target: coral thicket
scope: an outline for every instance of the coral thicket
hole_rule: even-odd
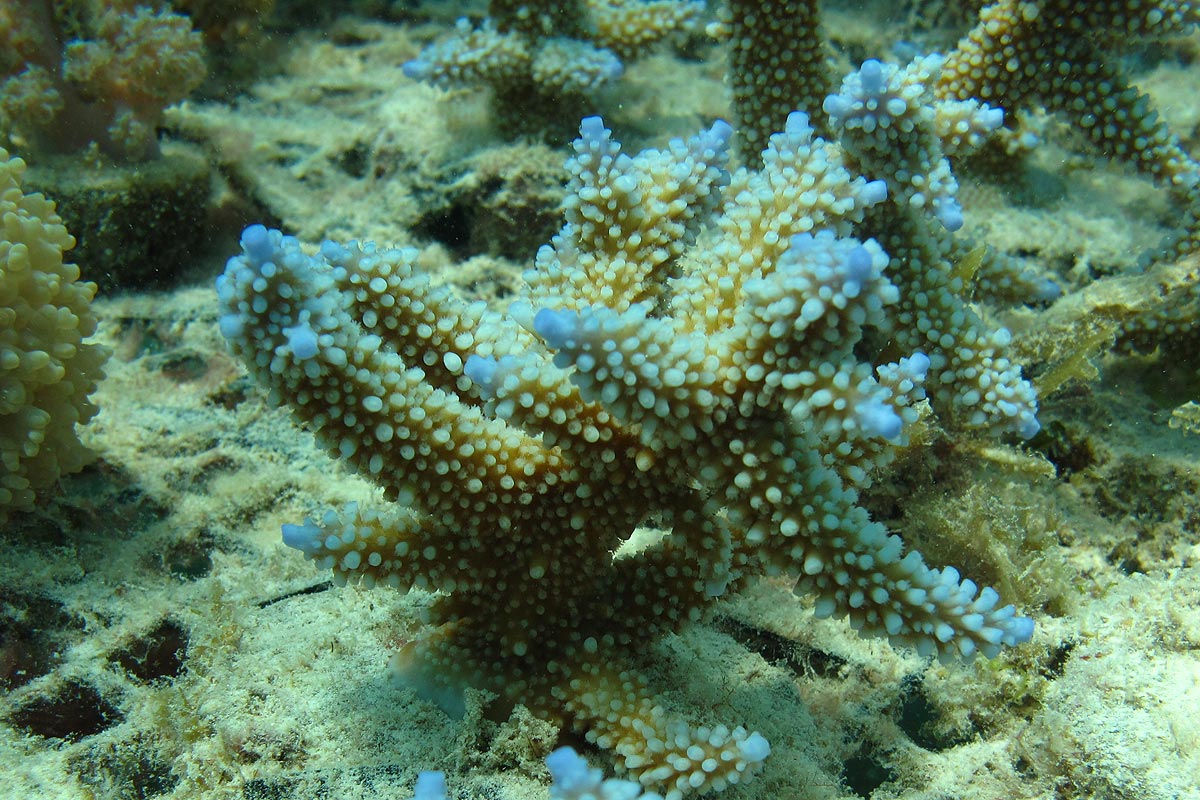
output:
[[[580,113],[591,110],[597,92],[621,76],[626,63],[648,51],[654,45],[672,35],[695,27],[705,4],[692,0],[577,0],[568,4],[511,0],[493,0],[489,4],[489,15],[480,26],[474,26],[465,18],[458,21],[454,36],[434,43],[403,67],[407,76],[447,88],[488,86],[494,94],[496,115],[510,128],[524,132],[534,131],[541,125],[553,130],[564,119],[578,120]]]

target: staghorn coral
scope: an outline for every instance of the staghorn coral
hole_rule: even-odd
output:
[[[1161,120],[1149,97],[1133,86],[1112,57],[1135,42],[1192,33],[1200,21],[1200,6],[1184,0],[1113,0],[1107,3],[1077,0],[1001,0],[985,7],[976,26],[949,55],[934,88],[938,96],[957,99],[976,98],[1018,113],[1041,107],[1068,118],[1101,153],[1129,164],[1171,191],[1181,206],[1180,233],[1156,252],[1145,255],[1141,261],[1178,259],[1200,248],[1200,166]],[[1172,296],[1160,307],[1123,325],[1118,342],[1122,348],[1149,351],[1163,345],[1172,350],[1194,351],[1196,322],[1200,317],[1200,286]]]
[[[795,3],[784,0],[728,0],[722,7],[722,25],[731,43],[727,79],[731,89],[733,112],[738,133],[737,149],[739,157],[748,163],[760,155],[770,135],[778,130],[788,114],[797,109],[807,113],[814,126],[823,132],[826,125],[821,103],[835,86],[827,46],[819,29],[819,13],[816,0]]]
[[[6,51],[0,59],[0,138],[21,149],[72,152],[95,142],[104,153],[119,160],[138,161],[158,155],[156,132],[164,108],[185,98],[205,76],[201,35],[193,31],[189,18],[169,11],[118,3],[0,0],[0,42]]]
[[[1007,355],[1011,335],[1004,328],[991,328],[964,302],[965,282],[950,266],[965,256],[963,244],[950,235],[963,225],[963,213],[956,199],[957,185],[942,144],[943,117],[949,115],[961,122],[956,137],[971,138],[971,132],[992,130],[1002,122],[1000,111],[975,102],[935,102],[926,87],[942,63],[939,56],[920,58],[903,68],[870,60],[844,80],[840,92],[829,96],[823,106],[832,127],[840,133],[847,159],[857,170],[882,177],[889,189],[888,200],[869,212],[866,229],[879,238],[893,258],[888,272],[899,288],[898,324],[888,332],[901,350],[923,349],[931,356],[933,375],[931,401],[942,417],[964,427],[1014,431],[1028,439],[1038,432],[1035,391]]]
[[[854,176],[799,113],[769,143],[761,170],[725,173],[728,125],[629,157],[598,118],[585,119],[574,147],[565,225],[526,276],[528,295],[506,317],[433,288],[415,268],[416,251],[325,243],[311,256],[293,238],[254,225],[218,283],[222,334],[276,404],[288,404],[324,447],[383,488],[390,509],[347,507],[284,529],[284,540],[345,582],[437,590],[429,631],[401,649],[395,664],[415,686],[440,696],[469,684],[579,730],[641,784],[675,798],[748,780],[770,751],[765,738],[744,728],[695,723],[664,710],[644,675],[638,652],[761,574],[790,576],[821,617],[846,616],[855,629],[948,661],[1028,640],[1033,624],[952,568],[932,569],[859,506],[858,493],[907,441],[906,427],[920,415],[929,359],[919,351],[878,366],[862,359],[863,331],[887,326],[899,294],[882,271],[889,259],[876,242],[852,239],[867,210],[885,197],[883,183]],[[623,548],[640,525],[654,528],[649,545]]]
[[[1169,189],[1181,207],[1179,233],[1141,261],[1177,259],[1200,249],[1200,166],[1158,116],[1149,97],[1131,84],[1114,57],[1133,43],[1191,33],[1200,21],[1200,6],[1186,0],[1000,0],[982,8],[977,25],[951,51],[933,88],[938,97],[963,100],[974,98],[1003,109],[1015,118],[1028,111],[1043,109],[1066,117],[1101,154],[1127,163]],[[1123,345],[1145,349],[1194,328],[1200,312],[1200,288],[1131,323],[1122,333]]]
[[[738,122],[737,153],[745,163],[754,163],[769,135],[781,129],[788,113],[795,108],[808,114],[815,128],[832,141],[841,142],[846,133],[829,119],[828,97],[836,85],[831,66],[831,50],[823,37],[818,6],[815,2],[787,3],[780,0],[758,3],[729,0],[723,11],[721,31],[731,40],[727,80],[731,88],[733,112]],[[928,88],[940,73],[942,60],[918,58],[904,71],[912,76],[905,90],[909,96],[895,101],[911,106],[908,113],[926,117],[916,129],[907,118],[888,129],[885,123],[877,135],[897,137],[905,149],[928,155],[904,166],[911,172],[896,186],[926,184],[913,194],[914,200],[957,209],[956,184],[948,159],[970,155],[995,134],[1003,116],[1002,111],[972,99],[957,101],[934,97]],[[1058,296],[1057,284],[1018,260],[988,252],[978,269],[973,288],[979,297],[1010,302],[1040,302]],[[964,240],[946,241],[941,254],[931,254],[926,230],[931,220],[922,216],[908,233],[911,240],[899,243],[908,250],[921,251],[937,272],[947,272],[946,258],[958,262],[974,249],[974,243]],[[881,176],[894,169],[882,152],[871,166],[860,171]],[[970,332],[956,325],[951,327],[957,340]],[[895,65],[884,65],[891,75],[899,68]],[[945,321],[937,324],[946,331]],[[951,303],[961,307],[961,299]]]
[[[1068,117],[1101,152],[1134,165],[1137,169],[1170,186],[1186,188],[1197,183],[1197,167],[1160,120],[1148,97],[1132,86],[1116,65],[1112,55],[1136,40],[1188,33],[1200,20],[1200,9],[1182,0],[998,0],[982,9],[977,24],[948,56],[932,88],[939,97],[960,100],[977,99],[1013,115],[1040,106]]]
[[[934,132],[946,157],[962,156],[961,143],[976,147],[984,130],[969,123],[963,137],[963,113],[982,119],[963,103],[982,103],[1004,114],[1005,128],[996,128],[987,153],[998,170],[1009,171],[1014,158],[1037,144],[1031,123],[1047,111],[1066,117],[1100,152],[1127,163],[1167,187],[1180,206],[1177,235],[1142,261],[1176,259],[1200,247],[1200,192],[1197,165],[1158,116],[1150,100],[1124,75],[1118,56],[1133,43],[1193,32],[1200,13],[1195,3],[1178,0],[1117,0],[1097,3],[1080,0],[1001,0],[981,5],[974,28],[935,66],[928,65],[919,81],[926,89],[923,104],[935,110]],[[729,82],[733,88],[734,108],[746,143],[760,141],[782,125],[788,99],[814,116],[820,130],[845,145],[845,134],[828,124],[820,99],[830,79],[814,3],[790,4],[772,1],[748,9],[731,2],[740,33],[732,36]],[[1164,307],[1124,326],[1122,345],[1148,351],[1163,342],[1178,350],[1194,350],[1192,331],[1200,314],[1200,289],[1173,297]],[[1018,260],[989,252],[974,277],[974,294],[984,298],[1040,304],[1058,297],[1058,283]],[[935,273],[949,273],[947,262],[961,262],[973,249],[969,241],[952,241],[936,231],[930,239],[927,219],[904,230],[885,219],[872,234],[891,237],[885,248],[894,255],[903,250],[906,263],[936,263]],[[940,175],[916,173],[937,187],[950,185]],[[753,145],[742,150],[743,159],[752,157]],[[879,164],[886,165],[891,157],[880,152]],[[860,165],[867,173],[878,168],[872,164]],[[966,295],[965,283],[954,292]]]
[[[666,38],[695,26],[705,6],[696,0],[580,0],[567,4],[493,0],[489,5],[490,16],[477,28],[465,19],[459,19],[454,36],[431,45],[403,67],[406,76],[447,88],[487,86],[495,93],[494,109],[504,124],[515,130],[528,131],[539,126],[554,130],[560,120],[578,120],[579,114],[589,110],[597,91],[619,78],[626,63]]]
[[[84,341],[95,332],[97,322],[89,307],[97,286],[80,280],[77,266],[63,262],[63,253],[75,244],[54,210],[54,204],[38,194],[23,194],[20,183],[25,164],[0,149],[0,379],[0,523],[11,510],[31,507],[37,490],[53,484],[60,475],[78,470],[90,457],[76,435],[76,424],[86,424],[98,411],[88,399],[101,377],[108,352],[104,347]]]

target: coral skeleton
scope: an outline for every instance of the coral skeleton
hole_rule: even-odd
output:
[[[598,116],[584,119],[570,159],[566,223],[524,276],[528,291],[504,314],[463,301],[419,272],[416,251],[324,242],[315,253],[278,231],[252,225],[218,283],[221,332],[275,404],[286,404],[327,450],[383,489],[388,508],[350,507],[283,528],[283,539],[343,582],[435,591],[428,630],[397,653],[394,664],[414,686],[440,696],[471,685],[574,729],[612,756],[618,771],[668,799],[723,788],[752,778],[771,750],[764,736],[740,725],[696,722],[666,708],[646,672],[646,645],[699,619],[715,603],[762,575],[794,580],[797,594],[813,597],[816,616],[846,618],[859,631],[946,661],[996,653],[1031,638],[1034,623],[951,567],[933,568],[866,512],[858,495],[909,441],[910,427],[928,408],[924,388],[931,357],[916,349],[886,363],[872,363],[866,332],[893,328],[900,295],[888,277],[889,256],[876,241],[854,236],[867,211],[887,198],[885,182],[859,176],[798,112],[768,141],[759,170],[725,168],[732,129],[725,122],[660,149],[627,155]],[[639,548],[629,544],[639,527],[652,533]],[[1032,423],[1009,419],[1009,431]]]

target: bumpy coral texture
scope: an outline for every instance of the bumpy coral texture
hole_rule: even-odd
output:
[[[1177,259],[1200,249],[1200,164],[1182,147],[1155,110],[1150,98],[1131,83],[1121,68],[1120,54],[1134,43],[1193,33],[1200,22],[1200,6],[1184,0],[1001,0],[983,8],[978,23],[949,55],[933,89],[941,96],[955,99],[977,98],[1015,113],[1041,107],[1067,118],[1104,155],[1127,162],[1169,189],[1181,206],[1178,234],[1157,252],[1144,255],[1142,261]],[[1176,350],[1193,350],[1200,310],[1200,286],[1171,296],[1163,306],[1122,326],[1121,345],[1148,351],[1160,346]]]
[[[156,128],[166,107],[186,97],[205,77],[202,42],[187,17],[165,10],[153,10],[149,6],[113,7],[80,1],[66,13],[47,0],[0,0],[0,26],[0,42],[6,51],[0,58],[0,139],[22,149],[70,152],[95,142],[108,156],[123,160],[142,160],[157,155]]]
[[[738,135],[737,149],[740,157],[749,163],[762,152],[769,136],[778,130],[789,113],[796,110],[806,112],[817,129],[825,130],[822,103],[835,84],[828,49],[819,27],[819,10],[817,0],[728,0],[722,7],[722,22],[730,40],[730,61],[727,79],[730,84]]]
[[[1138,169],[1170,185],[1185,187],[1196,184],[1196,165],[1158,117],[1148,97],[1131,85],[1120,69],[1117,55],[1134,41],[1189,33],[1200,19],[1195,3],[1174,0],[1002,0],[984,8],[975,27],[949,55],[934,88],[939,96],[961,100],[978,99],[1011,113],[1039,106],[1066,116],[1105,154],[1133,163]]]
[[[942,63],[938,56],[916,59],[904,68],[871,60],[844,79],[840,92],[829,96],[823,106],[851,164],[857,169],[884,178],[889,190],[887,200],[868,211],[866,229],[878,238],[893,257],[889,273],[899,288],[900,300],[895,317],[899,323],[890,333],[901,350],[923,349],[932,360],[931,401],[944,421],[969,428],[1014,431],[1026,439],[1038,433],[1035,391],[1008,356],[1009,331],[986,324],[964,299],[966,285],[951,266],[965,255],[962,241],[951,235],[963,225],[963,212],[956,198],[958,186],[944,152],[945,117],[950,114],[962,123],[952,140],[960,146],[975,132],[985,132],[1000,125],[1002,113],[980,103],[936,101],[927,90],[930,77]],[[993,274],[1004,264],[996,262]]]
[[[907,442],[907,428],[922,412],[928,357],[919,351],[882,365],[863,360],[864,331],[888,326],[899,295],[883,270],[890,260],[875,241],[854,239],[854,229],[886,193],[882,183],[854,175],[799,113],[769,143],[760,170],[724,170],[730,128],[725,123],[661,150],[627,155],[598,118],[585,119],[574,147],[565,227],[537,256],[525,297],[504,316],[435,288],[416,270],[416,252],[327,243],[310,256],[295,239],[255,225],[218,282],[222,333],[275,403],[287,404],[328,450],[384,489],[393,504],[384,510],[354,506],[284,528],[284,539],[344,582],[437,590],[429,631],[398,653],[396,666],[419,687],[441,694],[468,683],[575,728],[613,756],[618,769],[672,799],[745,781],[770,752],[762,735],[709,720],[693,721],[665,710],[643,671],[647,643],[686,624],[757,575],[790,576],[821,617],[844,616],[856,630],[947,659],[991,654],[1030,638],[1033,624],[952,568],[932,569],[866,513],[857,495]],[[648,545],[626,546],[638,527],[647,526]]]
[[[920,104],[938,115],[930,128],[941,141],[937,157],[924,164],[902,159],[914,178],[930,182],[933,194],[905,179],[925,201],[953,203],[952,177],[938,165],[942,156],[957,157],[989,131],[977,123],[990,121],[978,113],[979,104],[1003,114],[1006,128],[998,132],[1014,151],[1037,146],[1029,112],[1048,111],[1064,117],[1105,155],[1127,162],[1168,188],[1180,205],[1179,234],[1142,260],[1179,258],[1200,248],[1200,192],[1197,165],[1157,114],[1149,97],[1131,83],[1121,64],[1130,45],[1191,33],[1200,19],[1198,4],[1184,0],[998,0],[986,3],[974,0],[953,7],[955,17],[977,16],[973,29],[936,64],[920,58],[904,70],[905,92],[924,86]],[[822,92],[831,84],[814,2],[788,3],[778,0],[746,4],[732,0],[730,82],[744,143],[742,157],[752,157],[755,144],[782,126],[788,100],[814,115],[820,129],[853,148],[865,133],[876,156],[855,153],[865,170],[902,161],[877,146],[889,131],[848,130],[826,119]],[[966,342],[951,341],[948,357],[977,358],[976,345],[999,332],[982,331],[974,318],[962,330],[955,306],[974,316],[954,295],[973,290],[976,298],[1029,302],[1053,301],[1059,291],[1052,279],[1011,258],[986,255],[970,286],[949,287],[945,262],[961,262],[972,248],[962,239],[952,242],[926,225],[892,221],[883,213],[867,229],[887,240],[886,247],[917,280],[911,283],[895,273],[903,296],[913,298],[913,315],[925,316],[922,280],[916,265],[931,267],[937,305],[943,306],[928,323]],[[1162,343],[1192,349],[1191,334],[1200,315],[1200,288],[1173,298],[1160,310],[1125,326],[1124,343],[1150,350]],[[894,116],[900,126],[916,119],[907,111]],[[1006,170],[1016,153],[999,157]],[[1013,381],[1009,384],[1017,395],[1029,393]],[[941,4],[920,3],[921,14]],[[901,95],[887,99],[906,104]]]
[[[80,281],[77,266],[63,262],[63,253],[75,244],[54,210],[54,204],[38,194],[23,194],[20,183],[25,164],[0,148],[0,418],[0,523],[11,510],[31,507],[37,490],[52,484],[63,474],[77,471],[90,456],[77,437],[76,426],[88,422],[98,410],[87,398],[95,389],[108,353],[104,347],[84,341],[95,332],[97,321],[89,306],[97,288],[94,283]]]

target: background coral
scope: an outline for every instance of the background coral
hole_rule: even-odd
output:
[[[6,54],[0,57],[0,135],[11,147],[69,152],[95,142],[107,155],[124,160],[141,160],[157,155],[156,130],[164,108],[185,98],[204,78],[203,40],[186,17],[168,10],[126,3],[104,3],[97,0],[0,0],[0,42]]]
[[[495,115],[511,130],[526,133],[545,133],[556,139],[566,120],[572,125],[584,113],[595,113],[595,98],[600,90],[620,77],[626,64],[666,38],[695,27],[705,6],[695,0],[656,0],[647,3],[628,0],[577,0],[568,4],[511,0],[493,0],[489,5],[489,16],[477,27],[465,18],[458,20],[454,35],[426,48],[419,57],[404,64],[405,75],[447,88],[486,86],[493,90]]]

